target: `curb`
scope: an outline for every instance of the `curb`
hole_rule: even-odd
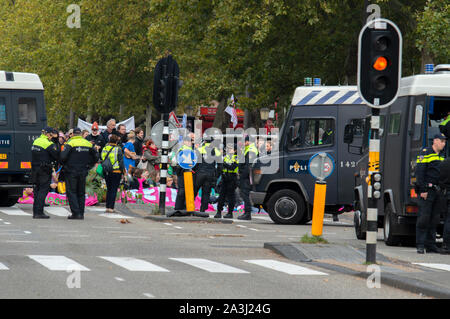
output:
[[[450,299],[450,289],[445,288],[413,278],[408,278],[387,272],[384,272],[381,279],[381,283],[391,287],[403,290],[413,293],[420,294],[430,297],[445,299]],[[289,243],[264,243],[264,248],[269,249],[288,259],[299,262],[308,262],[318,267],[361,278],[366,279],[372,274],[369,273],[356,271],[346,267],[328,264],[321,262],[315,261],[309,258],[299,250]]]

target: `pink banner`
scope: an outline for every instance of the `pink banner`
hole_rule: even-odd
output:
[[[67,198],[65,194],[52,193],[48,193],[45,202],[50,205],[59,206],[68,206],[69,204]],[[18,200],[18,203],[23,204],[33,204],[34,202],[33,193],[24,193],[24,196]],[[98,203],[97,197],[96,195],[94,196],[86,196],[85,206],[92,206]]]

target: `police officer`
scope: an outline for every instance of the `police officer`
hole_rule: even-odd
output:
[[[50,127],[46,127],[40,137],[35,140],[31,148],[32,154],[32,182],[34,186],[33,218],[40,219],[48,219],[50,217],[44,213],[45,200],[50,187],[53,167],[53,162],[57,162],[59,158],[59,149],[56,144],[51,141],[53,134],[53,129]]]
[[[418,204],[419,208],[416,224],[416,237],[417,253],[422,254],[425,252],[440,252],[440,249],[436,245],[436,228],[439,221],[442,201],[439,184],[440,166],[444,158],[440,154],[445,147],[446,139],[445,135],[441,133],[434,135],[432,146],[422,150],[417,159],[416,176],[416,192],[420,195]]]
[[[444,204],[445,217],[443,235],[443,244],[441,254],[450,254],[450,158],[446,158],[441,164],[440,169],[439,185],[443,191],[444,199]]]
[[[175,206],[175,210],[185,210],[186,208],[185,194],[184,175],[185,170],[179,166],[178,165],[174,167],[174,170],[177,176],[178,186],[178,190],[176,198]],[[185,150],[192,150],[192,142],[191,137],[187,136],[183,138],[183,144],[179,149],[177,154]],[[195,182],[195,177],[194,179],[194,184]]]
[[[64,169],[66,186],[66,192],[72,214],[68,219],[84,219],[85,197],[85,191],[86,177],[89,171],[95,164],[98,160],[99,156],[98,153],[91,143],[85,139],[81,137],[81,128],[75,128],[73,132],[74,136],[67,142],[61,154],[61,160],[64,165]]]
[[[202,146],[198,150],[201,157],[201,161],[197,164],[195,172],[195,179],[194,196],[196,196],[201,187],[202,192],[200,212],[205,212],[208,207],[212,187],[215,185],[217,172],[216,167],[216,163],[218,164],[220,172],[222,165],[221,160],[218,161],[222,155],[219,149],[218,149],[211,144],[212,140],[212,137],[207,137],[204,142]]]
[[[251,180],[251,170],[253,166],[253,161],[257,158],[258,154],[258,150],[254,143],[250,143],[248,134],[245,138],[245,144],[243,152],[243,161],[239,160],[239,181],[240,195],[244,202],[244,214],[238,217],[238,219],[243,220],[251,220],[251,213],[252,205],[250,200]]]
[[[235,148],[234,144],[230,143],[226,145],[226,154],[223,159],[222,180],[222,186],[220,194],[218,199],[217,212],[214,218],[221,218],[222,216],[221,213],[226,199],[228,203],[228,213],[222,217],[226,218],[233,218],[233,212],[235,204],[235,190],[237,186],[238,180],[238,161],[237,156],[235,153]]]

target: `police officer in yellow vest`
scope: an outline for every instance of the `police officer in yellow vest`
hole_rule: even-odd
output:
[[[250,199],[251,181],[251,168],[252,170],[254,160],[256,159],[259,153],[257,148],[254,143],[251,143],[248,134],[245,138],[245,145],[243,153],[243,161],[239,161],[239,181],[240,195],[244,202],[244,214],[238,217],[238,219],[243,220],[251,220],[251,211],[252,207]]]
[[[50,127],[46,127],[40,137],[35,140],[31,148],[32,154],[32,182],[34,186],[33,218],[42,219],[47,219],[50,217],[44,213],[45,200],[50,187],[53,167],[52,163],[58,161],[59,157],[59,149],[56,144],[51,141],[53,129]]]
[[[173,169],[177,176],[177,180],[178,188],[175,205],[175,210],[185,210],[186,208],[185,190],[184,179],[184,174],[185,170],[178,165],[177,165],[173,167]],[[184,150],[192,150],[192,141],[190,136],[187,136],[183,138],[183,144],[179,149],[177,153],[177,155]],[[194,186],[195,184],[195,175],[193,176],[194,180]]]
[[[212,145],[211,142],[213,141],[212,137],[206,137],[202,146],[197,150],[200,154],[199,159],[200,159],[199,163],[195,166],[195,179],[194,196],[196,196],[201,187],[202,191],[200,212],[204,212],[207,210],[211,192],[212,187],[214,186],[217,179],[216,175],[217,175],[216,163],[221,171],[221,165],[222,167],[221,158],[222,154],[220,150]]]
[[[419,207],[416,223],[416,239],[417,253],[422,254],[425,252],[435,252],[439,253],[440,251],[436,244],[436,228],[439,222],[442,202],[441,191],[439,185],[440,167],[444,157],[440,155],[445,146],[447,138],[442,133],[434,135],[432,146],[422,150],[417,158],[416,175],[416,191],[419,195],[418,207]]]
[[[220,218],[223,216],[221,214],[225,201],[229,202],[228,203],[228,213],[222,217],[226,218],[233,218],[233,212],[235,204],[235,190],[237,186],[238,178],[238,164],[239,162],[236,154],[235,153],[235,146],[232,142],[226,145],[226,151],[227,153],[223,159],[223,167],[221,176],[222,180],[222,186],[218,200],[217,212],[214,218]]]
[[[66,192],[72,214],[68,219],[84,219],[85,197],[85,191],[86,179],[88,172],[95,164],[99,158],[99,154],[90,142],[81,137],[81,129],[75,128],[73,132],[74,136],[67,142],[61,154],[61,161],[64,166],[65,179],[66,183]]]

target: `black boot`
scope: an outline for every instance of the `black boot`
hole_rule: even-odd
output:
[[[240,220],[251,220],[251,213],[249,212],[245,212],[245,213],[237,218]]]
[[[221,212],[218,210],[214,217],[215,218],[222,218]]]
[[[73,214],[69,216],[68,215],[68,219],[73,220],[83,220],[84,218],[84,216],[79,214]]]
[[[223,216],[223,218],[232,219],[233,218],[233,214],[230,212],[227,213],[227,214]]]

